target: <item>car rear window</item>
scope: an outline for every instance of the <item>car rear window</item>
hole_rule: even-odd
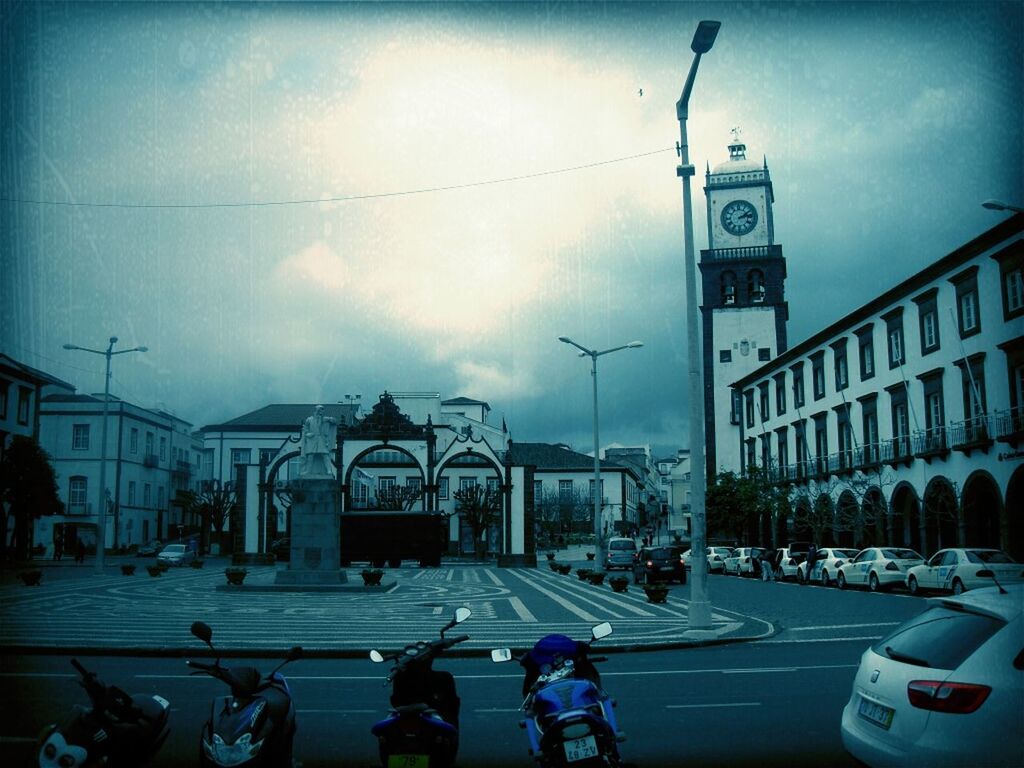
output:
[[[649,550],[648,555],[651,559],[669,559],[671,556],[671,550],[665,547],[661,547],[659,548],[653,548]]]
[[[918,553],[912,550],[906,549],[885,549],[881,551],[884,558],[891,559],[922,559]]]
[[[609,550],[635,550],[636,548],[635,542],[628,540],[614,540],[609,542]]]
[[[873,646],[873,650],[880,655],[902,662],[935,669],[954,670],[969,656],[1003,626],[1005,622],[994,617],[940,605],[929,608],[905,623]]]
[[[968,560],[973,563],[1006,564],[1012,564],[1016,562],[1008,555],[1001,551],[973,551],[967,550],[966,555]]]

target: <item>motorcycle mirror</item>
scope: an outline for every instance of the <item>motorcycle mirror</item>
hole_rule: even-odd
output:
[[[379,651],[375,650],[371,650],[369,654],[369,658],[376,663],[380,663],[385,660],[383,655]]]
[[[197,622],[192,623],[190,630],[193,635],[212,647],[211,642],[213,633],[211,628],[203,622]]]
[[[460,607],[456,609],[454,620],[454,624],[458,624],[461,623],[470,617],[471,613],[470,609],[466,607]]]
[[[493,649],[491,652],[491,656],[492,662],[498,663],[510,661],[512,660],[512,654],[509,648],[503,648],[499,649]]]
[[[612,634],[612,625],[608,622],[604,622],[592,628],[592,634],[593,640],[597,640]]]

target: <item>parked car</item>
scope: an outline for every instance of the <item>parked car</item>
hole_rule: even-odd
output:
[[[853,560],[840,566],[836,575],[837,586],[841,589],[845,589],[847,585],[866,586],[873,592],[904,584],[907,572],[911,568],[925,562],[920,554],[911,549],[894,547],[872,547],[860,551]]]
[[[731,555],[724,560],[723,573],[727,574],[760,576],[761,571],[760,558],[764,548],[760,547],[743,547],[733,550]]]
[[[956,596],[969,589],[992,586],[996,580],[1000,585],[1024,580],[1024,566],[1001,550],[981,548],[954,548],[940,550],[925,563],[909,569],[906,576],[906,586],[913,595],[922,590],[938,590],[952,592]]]
[[[632,569],[637,559],[637,544],[632,538],[618,537],[609,540],[607,545],[604,568],[609,571],[618,568],[628,570]]]
[[[777,550],[776,559],[777,564],[776,576],[779,580],[792,579],[796,579],[798,566],[803,561],[804,555],[791,556],[790,551],[788,547],[784,547]]]
[[[683,553],[682,547],[673,545],[663,546],[644,547],[638,553],[637,561],[633,567],[634,583],[650,583],[663,580],[669,582],[676,580],[681,584],[686,584],[686,569],[681,557]]]
[[[1006,588],[990,587],[955,597],[929,599],[929,606],[864,652],[840,723],[844,748],[859,761],[870,766],[1013,766],[1024,766],[1024,740],[1020,736],[1021,714],[1024,710],[1024,654],[1021,650],[1021,638],[1024,634],[1024,585],[1014,584]]]
[[[824,586],[829,586],[834,582],[839,567],[857,556],[859,550],[826,547],[818,551],[814,567],[808,579],[807,568],[808,564],[805,560],[797,566],[797,581],[801,583],[819,583]]]
[[[727,547],[707,547],[706,554],[708,572],[722,571],[724,567],[724,559],[733,551]],[[692,550],[688,549],[680,556],[687,570],[691,570],[691,556]]]
[[[271,545],[271,551],[274,555],[276,561],[281,561],[285,562],[290,561],[290,537],[284,537],[275,540]]]
[[[184,544],[169,544],[161,550],[157,557],[158,562],[176,566],[182,566],[187,565],[193,561],[196,557],[195,551]]]
[[[153,540],[139,546],[136,555],[142,557],[151,556],[155,557],[159,553],[163,546],[160,540]]]

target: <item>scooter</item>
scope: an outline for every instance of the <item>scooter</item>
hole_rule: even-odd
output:
[[[522,708],[526,716],[521,725],[527,731],[531,755],[543,768],[569,766],[576,768],[616,768],[622,764],[617,745],[627,737],[618,728],[614,712],[615,703],[602,688],[595,662],[606,661],[605,657],[590,657],[589,652],[592,642],[612,634],[611,624],[606,622],[592,628],[592,640],[585,642],[575,641],[564,635],[554,634],[543,637],[525,654],[516,658],[507,648],[493,650],[491,655],[494,662],[518,660],[525,670]]]
[[[38,754],[39,768],[80,768],[96,766],[111,768],[136,768],[147,764],[159,750],[169,733],[169,702],[158,695],[129,695],[117,687],[104,685],[94,672],[89,671],[74,657],[70,662],[82,677],[78,682],[85,690],[91,702],[90,710],[76,705],[76,711],[63,726],[51,725],[42,732]]]
[[[374,725],[370,731],[377,737],[381,764],[386,768],[445,768],[454,764],[458,748],[459,711],[460,703],[453,676],[448,671],[436,671],[431,668],[434,658],[453,646],[468,639],[468,634],[445,638],[445,632],[469,618],[471,610],[460,606],[454,616],[440,631],[439,639],[412,643],[397,653],[386,655],[372,649],[370,659],[377,663],[392,661],[394,665],[385,680],[385,685],[392,685],[391,704],[393,708],[387,717]]]
[[[291,768],[293,764],[293,742],[296,729],[296,714],[290,689],[284,676],[279,672],[282,667],[301,656],[303,650],[297,646],[289,650],[283,662],[265,677],[254,666],[226,667],[221,665],[218,654],[213,665],[189,660],[187,664],[197,670],[194,674],[206,674],[228,684],[231,695],[216,697],[212,703],[209,719],[204,725],[200,739],[199,760],[201,766],[239,766],[269,768]],[[191,627],[192,634],[205,643],[216,653],[212,643],[212,629],[203,622],[194,622]]]

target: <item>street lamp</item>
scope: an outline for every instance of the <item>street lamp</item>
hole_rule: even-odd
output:
[[[106,360],[105,385],[104,390],[103,411],[99,489],[99,500],[97,534],[96,569],[97,573],[103,574],[106,536],[106,491],[105,486],[106,476],[107,437],[109,402],[109,388],[111,373],[111,356],[133,352],[146,352],[148,348],[144,346],[115,351],[112,349],[119,339],[115,336],[109,338],[109,344],[106,350],[100,350],[78,346],[73,344],[64,344],[63,348],[67,350],[78,350],[103,355]]]
[[[997,200],[990,199],[983,202],[982,205],[985,209],[1010,211],[1020,213],[1024,213],[1024,208],[1007,204]]]
[[[594,490],[593,495],[595,546],[595,562],[600,565],[604,563],[603,550],[601,516],[601,494],[598,419],[597,374],[597,357],[624,349],[642,347],[643,343],[639,341],[633,341],[627,344],[600,351],[589,349],[562,335],[558,340],[573,346],[580,350],[580,357],[589,356],[592,361],[593,397],[593,427],[594,449]]]
[[[691,519],[693,523],[691,541],[691,597],[688,614],[689,628],[697,630],[711,630],[710,602],[707,593],[707,571],[705,503],[706,479],[704,452],[704,420],[702,371],[699,344],[700,335],[697,307],[695,255],[690,180],[695,171],[689,160],[686,124],[689,100],[701,56],[712,48],[721,25],[718,21],[699,21],[691,46],[694,57],[680,99],[676,104],[677,116],[680,126],[680,142],[678,147],[681,163],[677,168],[677,174],[682,180],[685,249],[684,261],[687,310],[686,327],[688,342],[689,389],[689,440],[691,468]]]

